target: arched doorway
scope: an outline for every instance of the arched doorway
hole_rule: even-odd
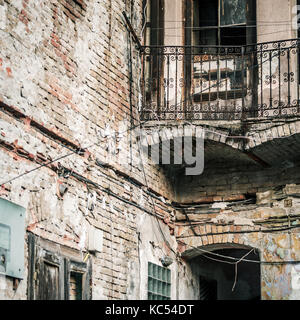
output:
[[[253,248],[243,247],[225,247],[222,248],[208,249],[208,253],[204,251],[206,247],[203,247],[202,252],[190,261],[192,269],[196,273],[199,280],[199,300],[260,300],[261,294],[261,277],[259,252]],[[238,262],[244,255],[246,260],[257,261],[255,262],[243,261]]]

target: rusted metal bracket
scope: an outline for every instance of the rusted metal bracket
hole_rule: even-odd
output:
[[[124,10],[122,13],[124,17],[129,31],[132,35],[139,51],[142,52],[144,51],[144,49],[138,37],[137,36],[136,32],[135,32],[129,19],[127,16],[126,12]]]

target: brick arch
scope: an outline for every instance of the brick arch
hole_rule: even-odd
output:
[[[162,142],[170,140],[171,141],[177,138],[189,137],[196,138],[203,138],[207,141],[210,141],[225,145],[233,149],[237,149],[242,150],[243,144],[237,135],[233,135],[229,129],[224,128],[220,129],[212,126],[194,125],[192,123],[185,125],[148,125],[143,128],[141,140],[143,145],[147,145],[151,146]]]
[[[249,131],[247,135],[249,139],[245,146],[245,150],[250,150],[267,143],[274,142],[278,139],[287,138],[293,136],[300,141],[300,121],[293,121],[288,123],[282,124],[273,124],[268,126],[268,127],[258,131],[254,128],[255,129]]]
[[[250,243],[246,243],[245,240],[240,237],[234,238],[233,241],[229,242],[216,242],[212,244],[207,244],[207,242],[203,241],[203,236],[202,239],[202,245],[196,243],[192,246],[188,240],[185,244],[182,240],[178,241],[178,250],[182,257],[189,260],[207,252],[213,252],[217,250],[228,249],[243,249],[248,250],[255,249],[257,253],[258,252],[261,252],[261,249],[255,246],[254,246]]]
[[[252,155],[257,159],[259,159],[264,166],[270,167],[275,166],[286,167],[291,167],[296,165],[295,159],[300,158],[300,151],[296,144],[300,142],[300,121],[295,121],[282,124],[274,123],[270,124],[261,130],[255,130],[255,128],[249,130],[248,135],[249,139],[245,145],[245,152]]]
[[[183,229],[177,228],[176,233],[178,246],[178,250],[182,256],[199,255],[199,251],[197,248],[211,249],[216,248],[233,247],[233,246],[241,248],[251,248],[255,247],[255,249],[260,250],[250,241],[249,237],[245,237],[244,231],[250,232],[253,231],[258,231],[259,227],[255,226],[244,225],[244,226],[232,224],[233,225],[209,224],[204,224],[196,227],[192,227],[188,226]]]
[[[158,130],[164,130],[167,138],[163,137],[163,141],[167,139],[171,140],[176,137],[191,136],[195,137],[195,132],[189,133],[184,132],[184,128],[191,126],[198,128],[202,128],[205,132],[205,139],[208,141],[214,141],[232,147],[233,149],[250,150],[265,143],[276,140],[276,139],[285,138],[292,136],[300,137],[300,120],[297,120],[282,124],[274,123],[269,123],[267,126],[265,123],[259,124],[248,130],[244,137],[240,134],[233,134],[229,127],[221,127],[210,125],[206,125],[194,123],[181,124],[176,122],[159,124],[156,122],[150,122],[143,126],[143,134],[144,132],[149,145],[158,143],[157,138],[152,139],[153,133]]]

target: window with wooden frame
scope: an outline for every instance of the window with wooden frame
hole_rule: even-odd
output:
[[[212,102],[218,100],[233,100],[242,106],[242,102],[237,100],[246,97],[248,88],[257,86],[257,71],[255,67],[256,63],[254,59],[250,60],[244,55],[245,45],[255,44],[257,40],[256,33],[256,0],[193,0],[191,1],[186,1],[185,44],[193,46],[192,55],[185,56],[185,67],[186,90],[185,95],[192,98],[193,102]]]
[[[87,300],[91,299],[91,291],[90,284],[92,271],[90,259],[83,263],[81,259],[81,254],[77,251],[41,238],[29,232],[28,236],[29,258],[28,295],[28,300]]]
[[[193,14],[192,39],[193,45],[223,46],[227,46],[252,44],[256,42],[256,0],[193,0]]]
[[[152,93],[158,90],[160,86],[161,77],[163,77],[163,61],[162,57],[159,53],[161,49],[164,44],[164,14],[165,16],[164,7],[164,0],[143,0],[144,12],[144,45],[152,47],[150,53],[147,57],[147,61],[145,61],[144,66],[144,75],[147,80],[146,87],[146,99],[147,101],[151,100]]]
[[[164,0],[143,0],[144,14],[143,20],[145,27],[145,32],[144,39],[145,45],[158,46],[162,46],[164,43]]]

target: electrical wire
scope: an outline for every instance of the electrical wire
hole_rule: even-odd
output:
[[[233,283],[232,291],[234,291],[237,281],[238,269],[237,270],[238,266],[238,262],[239,263],[253,251],[254,251],[254,248],[253,248],[238,261],[235,264],[235,276],[234,285]]]
[[[187,21],[183,20],[164,20],[164,22],[166,22],[183,23]],[[268,23],[273,24],[273,21],[267,20],[256,20],[257,23]],[[279,20],[281,21],[276,20],[277,22],[275,23],[287,23],[291,21],[292,20]],[[206,21],[210,22],[212,20],[207,20],[201,19],[201,21]]]
[[[242,261],[256,263],[268,263],[272,264],[277,263],[281,264],[282,263],[299,263],[299,261],[293,261],[271,262],[258,261],[243,259],[239,259],[232,257],[218,254],[202,249],[194,247],[183,242],[182,241],[183,244],[196,249],[197,251],[204,252],[207,254],[209,254],[220,257],[228,259],[237,260],[238,262]],[[73,152],[60,157],[41,165],[40,166],[15,177],[7,181],[0,184],[0,185],[4,185],[13,181],[17,179],[33,172],[41,168],[60,160],[70,156],[74,154],[78,154],[81,152],[79,151],[73,151]],[[155,212],[154,216],[157,218],[158,217],[153,199],[154,198],[150,195],[154,212]],[[145,177],[145,181],[148,189],[149,189],[145,172],[144,166],[143,162],[142,164],[144,177]],[[141,122],[139,119],[139,124],[125,131],[126,132],[130,130],[132,130],[138,127],[141,128]],[[97,143],[95,143],[90,146],[86,148],[83,148],[84,150],[89,148],[95,145],[97,145]],[[101,187],[102,191],[106,192],[108,191],[102,188]],[[171,247],[170,249],[176,254],[176,253]],[[163,236],[165,237],[164,233],[162,232]],[[264,62],[269,61],[268,59]],[[139,147],[139,152],[141,151]],[[162,231],[161,228],[160,226],[160,230]]]
[[[240,259],[233,257],[225,255],[220,254],[212,251],[206,250],[202,248],[196,247],[188,244],[180,240],[178,240],[178,242],[191,248],[194,249],[202,254],[206,254],[214,256],[220,258],[236,261],[234,262],[230,262],[230,264],[233,264],[240,260]],[[261,261],[255,260],[253,260],[243,259],[243,261],[251,263],[261,263]],[[218,261],[221,262],[229,263],[228,261],[220,260]]]
[[[143,11],[144,18],[144,22],[145,21],[140,34],[140,38],[143,38],[144,31],[146,27],[147,23],[147,15],[146,17],[147,11],[146,13],[148,6],[148,1],[146,0],[146,4]]]
[[[287,30],[279,30],[275,32],[271,32],[258,34],[255,36],[262,36],[276,34],[285,32],[286,34]],[[240,35],[223,35],[222,38],[241,38],[244,36]],[[201,34],[201,39],[211,39],[216,40],[216,38],[215,37],[207,36],[202,36]],[[176,37],[179,37],[179,35],[177,35],[168,34],[167,33],[166,38]],[[197,31],[199,32],[202,30]]]
[[[161,226],[158,220],[158,215],[156,209],[156,207],[152,196],[150,193],[150,198],[152,205],[153,215],[156,219],[159,229],[160,232],[163,238],[165,243],[172,252],[177,256],[177,254],[174,250],[170,245],[164,233],[161,228]],[[142,169],[143,174],[145,183],[147,190],[151,189],[149,187],[147,178],[143,161],[141,146],[141,142],[142,141],[138,140],[138,152],[139,152]],[[138,110],[135,108],[136,113],[137,112],[136,116],[138,120],[138,127],[141,131],[141,129],[142,124],[140,118],[140,113],[136,111]],[[130,94],[132,94],[132,87],[133,79],[132,74],[131,72],[129,82],[130,80],[129,86],[130,84]],[[132,71],[132,59],[130,59],[130,68]],[[130,99],[130,106],[132,103],[132,99]],[[160,247],[159,247],[162,252],[163,252],[162,248]],[[130,47],[130,52],[131,50],[131,45]],[[131,42],[131,38],[130,36],[130,40]]]
[[[63,159],[75,154],[79,154],[83,152],[83,150],[86,150],[94,146],[99,144],[99,142],[96,142],[78,151],[72,151],[69,153],[49,161],[31,170],[27,171],[4,182],[0,183],[0,186],[2,186],[13,181],[18,179],[19,178],[38,170],[51,164]],[[120,133],[121,134],[123,134],[130,131],[135,129],[138,128],[139,125],[135,125]],[[63,146],[69,150],[70,150],[67,146],[61,145]],[[144,123],[146,122],[148,121],[144,121]]]
[[[166,238],[164,233],[161,228],[159,221],[157,220],[160,231],[166,243],[171,251],[176,255],[178,255],[177,254],[169,244]],[[141,160],[144,177],[147,188],[149,188],[148,185],[146,176],[143,162],[140,148],[140,142],[139,145],[139,152]],[[150,196],[151,200],[153,209],[155,213],[154,216],[157,217],[155,205],[153,199],[151,195]],[[248,261],[243,258],[241,259],[239,259],[237,263],[233,263],[237,266],[238,263],[243,260],[244,261]],[[265,61],[255,66],[263,65],[262,64],[264,63],[268,61],[269,61],[269,59]],[[231,257],[226,256],[226,258],[232,259],[236,259]],[[245,257],[253,251],[252,249]],[[250,262],[255,262],[252,260],[247,260]],[[137,115],[138,120],[139,119],[139,115]],[[235,284],[234,283],[233,290],[235,286]],[[207,253],[210,253],[208,250]],[[260,261],[256,262],[259,263],[260,263]],[[224,255],[223,257],[225,257]],[[236,281],[235,282],[236,284]]]
[[[153,215],[156,219],[159,230],[163,238],[165,243],[172,252],[177,256],[177,254],[174,250],[170,245],[162,229],[157,217],[158,217],[155,204],[153,198],[151,194],[150,195],[151,202],[152,204],[152,208],[154,213]],[[138,140],[138,152],[139,152],[142,169],[143,174],[146,187],[149,191],[149,187],[147,177],[145,172],[145,168],[144,166],[142,153],[141,142],[142,141]],[[139,122],[140,136],[141,134],[141,126],[142,126],[140,118],[140,114],[138,112],[137,117],[137,118]],[[163,252],[162,248],[159,247],[162,252]]]
[[[176,253],[173,249],[169,244],[168,240],[167,240],[165,235],[157,218],[157,214],[156,207],[154,203],[153,197],[150,194],[150,198],[152,205],[152,207],[154,214],[153,214],[156,219],[159,229],[160,233],[161,233],[166,244],[172,252],[176,255]],[[138,149],[141,161],[142,169],[144,177],[145,183],[148,190],[149,188],[148,183],[145,171],[142,154],[141,155],[141,151],[140,140],[138,143]],[[162,252],[164,251],[159,247]]]
[[[68,157],[74,154],[78,153],[78,151],[75,151],[57,158],[53,160],[49,160],[48,162],[41,165],[31,170],[25,172],[0,184],[0,186],[4,186],[4,185],[16,180],[31,173],[49,165],[53,163]]]
[[[209,254],[214,256],[226,259],[237,261],[239,261],[239,259],[237,258],[225,255],[219,254],[215,252],[206,250],[202,248],[196,247],[192,245],[186,243],[180,240],[177,240],[177,242],[190,248],[201,253],[201,257],[203,254],[204,253]],[[293,264],[300,264],[300,261],[294,260],[287,261],[289,260],[283,261],[263,261],[253,260],[243,259],[244,262],[254,263],[258,264],[271,265]],[[223,260],[219,260],[219,262],[229,263],[227,262]]]
[[[175,27],[148,27],[152,30],[183,30],[183,29],[199,31],[202,30],[211,30],[218,29],[218,27],[219,26],[215,26],[195,27],[194,26],[188,27],[177,27],[173,26]],[[248,25],[237,25],[221,26],[219,27],[220,29],[231,28],[248,28],[269,27],[273,27],[274,25],[283,26],[291,26],[292,24],[292,22],[287,24],[277,23],[270,22],[269,24]]]

